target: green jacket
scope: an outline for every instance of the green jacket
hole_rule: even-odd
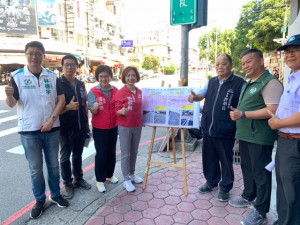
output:
[[[268,124],[268,119],[245,119],[236,121],[236,128],[237,126],[236,135],[236,139],[252,143],[264,145],[273,145],[275,140],[276,135],[276,131],[271,129]],[[253,82],[250,81],[245,84],[242,89],[238,104],[237,109],[241,111],[254,111],[267,107],[262,96],[261,92],[263,88],[271,79],[275,79],[275,77],[271,75],[267,70],[263,75]]]

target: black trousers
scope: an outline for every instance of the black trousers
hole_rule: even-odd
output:
[[[73,173],[75,179],[77,180],[81,180],[83,176],[82,165],[82,155],[85,141],[87,133],[85,129],[83,129],[83,130],[75,132],[61,133],[60,138],[60,144],[61,148],[60,153],[60,159],[61,175],[65,184],[70,184],[72,181],[72,173]],[[71,152],[72,154],[72,159],[71,161],[70,160]],[[71,162],[72,161],[72,171],[71,170]]]
[[[95,171],[96,181],[99,182],[105,182],[107,177],[108,178],[112,177],[114,172],[116,161],[116,145],[118,132],[118,128],[117,127],[110,129],[98,129],[93,127],[93,137],[96,151],[95,160]]]
[[[277,148],[275,160],[275,164],[277,185],[277,211],[280,225],[296,225],[300,224],[300,140],[298,139],[290,140],[279,137],[277,144]]]
[[[228,192],[232,189],[234,180],[233,161],[233,153],[234,139],[230,139],[218,138],[212,137],[206,134],[205,133],[203,139],[202,154],[203,168],[203,172],[208,184],[215,187],[219,184],[220,190],[224,192]]]
[[[256,199],[254,207],[263,217],[269,212],[271,195],[271,179],[272,181],[271,173],[265,169],[265,166],[272,161],[272,152],[273,146],[269,145],[261,145],[242,141],[239,142],[239,147],[241,159],[241,167],[243,176],[244,184],[244,189],[242,197],[250,201]]]

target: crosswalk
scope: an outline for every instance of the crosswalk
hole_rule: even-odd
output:
[[[94,142],[95,141],[91,140],[88,146],[89,147],[85,147],[83,152],[82,157],[83,160],[95,153]],[[18,146],[11,148],[5,151],[6,152],[12,154],[20,155],[24,155],[25,153],[23,148],[22,145],[18,145]],[[14,127],[6,129],[0,131],[0,138],[3,137],[14,134],[17,134],[18,130],[18,128],[17,127]],[[14,116],[9,116],[1,118],[0,119],[0,127],[6,122],[15,122],[13,121],[17,120],[17,115],[12,115]],[[9,112],[11,110],[0,110],[0,114]]]

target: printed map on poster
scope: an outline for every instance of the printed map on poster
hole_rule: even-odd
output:
[[[195,128],[199,128],[200,122],[200,106],[199,102],[188,103],[188,97],[192,88],[196,94],[199,90],[199,88],[183,87],[179,87],[177,88],[142,88],[143,102],[143,122],[145,126],[161,126],[172,127]]]

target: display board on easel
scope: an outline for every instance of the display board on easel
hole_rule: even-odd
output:
[[[146,126],[155,126],[189,128],[199,128],[200,114],[200,106],[199,102],[189,103],[188,97],[192,88],[196,94],[199,90],[199,88],[183,87],[179,87],[175,88],[142,88],[143,102],[143,124]]]

